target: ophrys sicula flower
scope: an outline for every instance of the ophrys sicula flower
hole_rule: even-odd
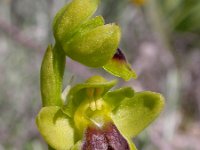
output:
[[[87,147],[93,147],[95,150],[95,145],[99,145],[96,143],[102,143],[105,147],[115,149],[114,144],[117,141],[122,141],[117,143],[126,149],[136,149],[131,140],[134,137],[138,134],[156,118],[160,113],[164,104],[164,99],[160,94],[148,91],[138,92],[134,92],[131,87],[126,87],[111,91],[109,90],[115,85],[116,81],[106,81],[102,76],[93,76],[84,83],[78,84],[71,88],[67,96],[67,103],[61,107],[55,106],[43,107],[37,117],[37,124],[40,132],[48,144],[54,148],[64,150],[73,149],[73,146],[83,150]]]

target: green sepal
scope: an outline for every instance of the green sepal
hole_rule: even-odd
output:
[[[59,43],[62,43],[68,41],[74,33],[81,25],[82,24],[90,18],[96,10],[99,3],[99,0],[74,0],[68,4],[61,9],[56,15],[53,22],[53,27],[54,35],[56,39]]]
[[[104,101],[108,104],[111,110],[112,110],[120,105],[121,101],[125,99],[126,98],[130,98],[134,96],[134,90],[130,87],[125,87],[123,88],[122,88],[112,91],[107,92],[103,97]]]
[[[132,140],[126,138],[127,141],[129,145],[130,150],[137,150],[136,146],[135,145]]]
[[[43,59],[41,68],[40,73],[40,85],[42,100],[43,106],[62,106],[63,103],[61,99],[62,85],[64,71],[65,65],[65,55],[60,47],[56,44],[52,49],[52,46],[50,44],[47,49]]]
[[[117,127],[124,136],[129,138],[134,137],[138,134],[154,120],[160,113],[163,108],[164,104],[164,99],[162,95],[161,94],[148,91],[143,91],[145,92],[139,92],[134,94],[134,97],[130,98],[126,98],[121,102],[120,106],[115,109],[112,113],[111,117]]]
[[[83,141],[79,141],[69,150],[81,150],[82,142]]]
[[[70,118],[61,111],[60,107],[56,106],[51,106],[47,107],[43,107],[40,111],[36,118],[36,122],[38,129],[45,140],[52,148],[59,150],[69,150],[74,144],[75,143],[74,140],[75,135],[74,134],[74,130],[72,124],[73,124]]]
[[[84,34],[80,34],[80,36],[75,36],[70,42],[63,46],[63,48],[66,53],[66,55],[78,62],[90,67],[101,67],[104,65],[111,59],[115,52],[118,46],[120,39],[121,34],[120,29],[117,25],[113,24],[106,24],[108,25],[99,26],[93,29],[92,29]]]
[[[131,79],[132,78],[136,79],[137,77],[136,73],[135,72],[131,67],[129,63],[127,61],[124,55],[120,49],[118,48],[116,53],[115,54],[112,59],[110,59],[108,63],[103,66],[104,69],[111,74],[116,76],[119,77],[120,77],[127,81]]]
[[[79,84],[78,84],[70,89],[70,90],[67,97],[67,102],[63,107],[62,109],[64,113],[68,115],[69,117],[73,117],[74,113],[78,107],[82,102],[83,100],[87,99],[87,91],[85,90],[89,89],[102,88],[103,90],[102,96],[118,82],[116,80],[110,81],[106,81],[103,77],[99,76],[92,76],[92,77],[88,79],[85,83]]]
[[[56,14],[54,18],[52,24],[53,30],[54,32],[58,29],[55,28],[57,27],[59,22],[61,21],[59,20],[63,18],[62,17],[66,10],[68,6],[68,4],[67,4],[61,8]]]

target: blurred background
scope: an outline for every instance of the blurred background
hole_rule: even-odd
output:
[[[165,109],[160,117],[134,140],[139,150],[200,150],[200,43],[200,0],[106,0],[102,0],[101,4],[96,14],[102,14],[108,24],[110,22],[115,22],[121,26],[122,30],[122,37],[120,46],[124,51],[131,65],[136,71],[139,79],[128,82],[119,79],[119,86],[131,86],[137,91],[146,90],[150,90],[162,93],[166,99],[166,104]],[[55,14],[68,0],[0,0],[0,150],[47,150],[46,145],[38,133],[35,123],[35,117],[41,106],[41,102],[39,86],[39,75],[40,67],[43,55],[46,48],[49,43],[54,43],[51,28],[51,23]],[[64,87],[68,84],[73,84],[83,81],[92,75],[97,74],[103,75],[108,79],[114,78],[101,69],[93,69],[85,67],[69,59],[67,59]]]

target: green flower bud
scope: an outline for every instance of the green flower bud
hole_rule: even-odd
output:
[[[59,11],[54,19],[53,24],[53,29],[55,38],[61,43],[68,41],[74,33],[78,30],[80,26],[90,18],[96,10],[99,2],[99,0],[73,0],[72,2],[65,6]]]
[[[61,9],[54,18],[53,25],[54,34],[56,42],[60,45],[65,52],[67,56],[87,66],[92,67],[101,67],[107,63],[111,59],[115,52],[119,44],[121,34],[120,33],[120,29],[117,25],[113,24],[104,25],[104,19],[100,16],[94,18],[90,18],[97,8],[99,1],[97,0],[73,0],[73,1]]]
[[[70,42],[71,43],[64,44],[63,48],[67,55],[68,56],[77,61],[87,66],[94,67],[100,67],[104,65],[111,59],[115,52],[118,46],[120,38],[120,29],[117,25],[113,24],[107,24],[109,25],[100,26],[87,32],[84,34],[80,34],[79,36],[75,36]]]
[[[80,26],[80,27],[73,35],[69,41],[64,42],[64,45],[66,45],[71,42],[74,37],[80,36],[90,31],[90,30],[94,29],[99,26],[103,26],[105,24],[104,20],[102,16],[97,16],[94,18],[92,18],[88,20]]]

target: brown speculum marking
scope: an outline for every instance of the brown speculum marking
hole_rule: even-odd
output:
[[[97,126],[88,127],[85,133],[84,141],[82,146],[82,150],[130,150],[129,146],[125,138],[121,135],[119,131],[113,123],[108,123],[101,128],[95,127]]]

